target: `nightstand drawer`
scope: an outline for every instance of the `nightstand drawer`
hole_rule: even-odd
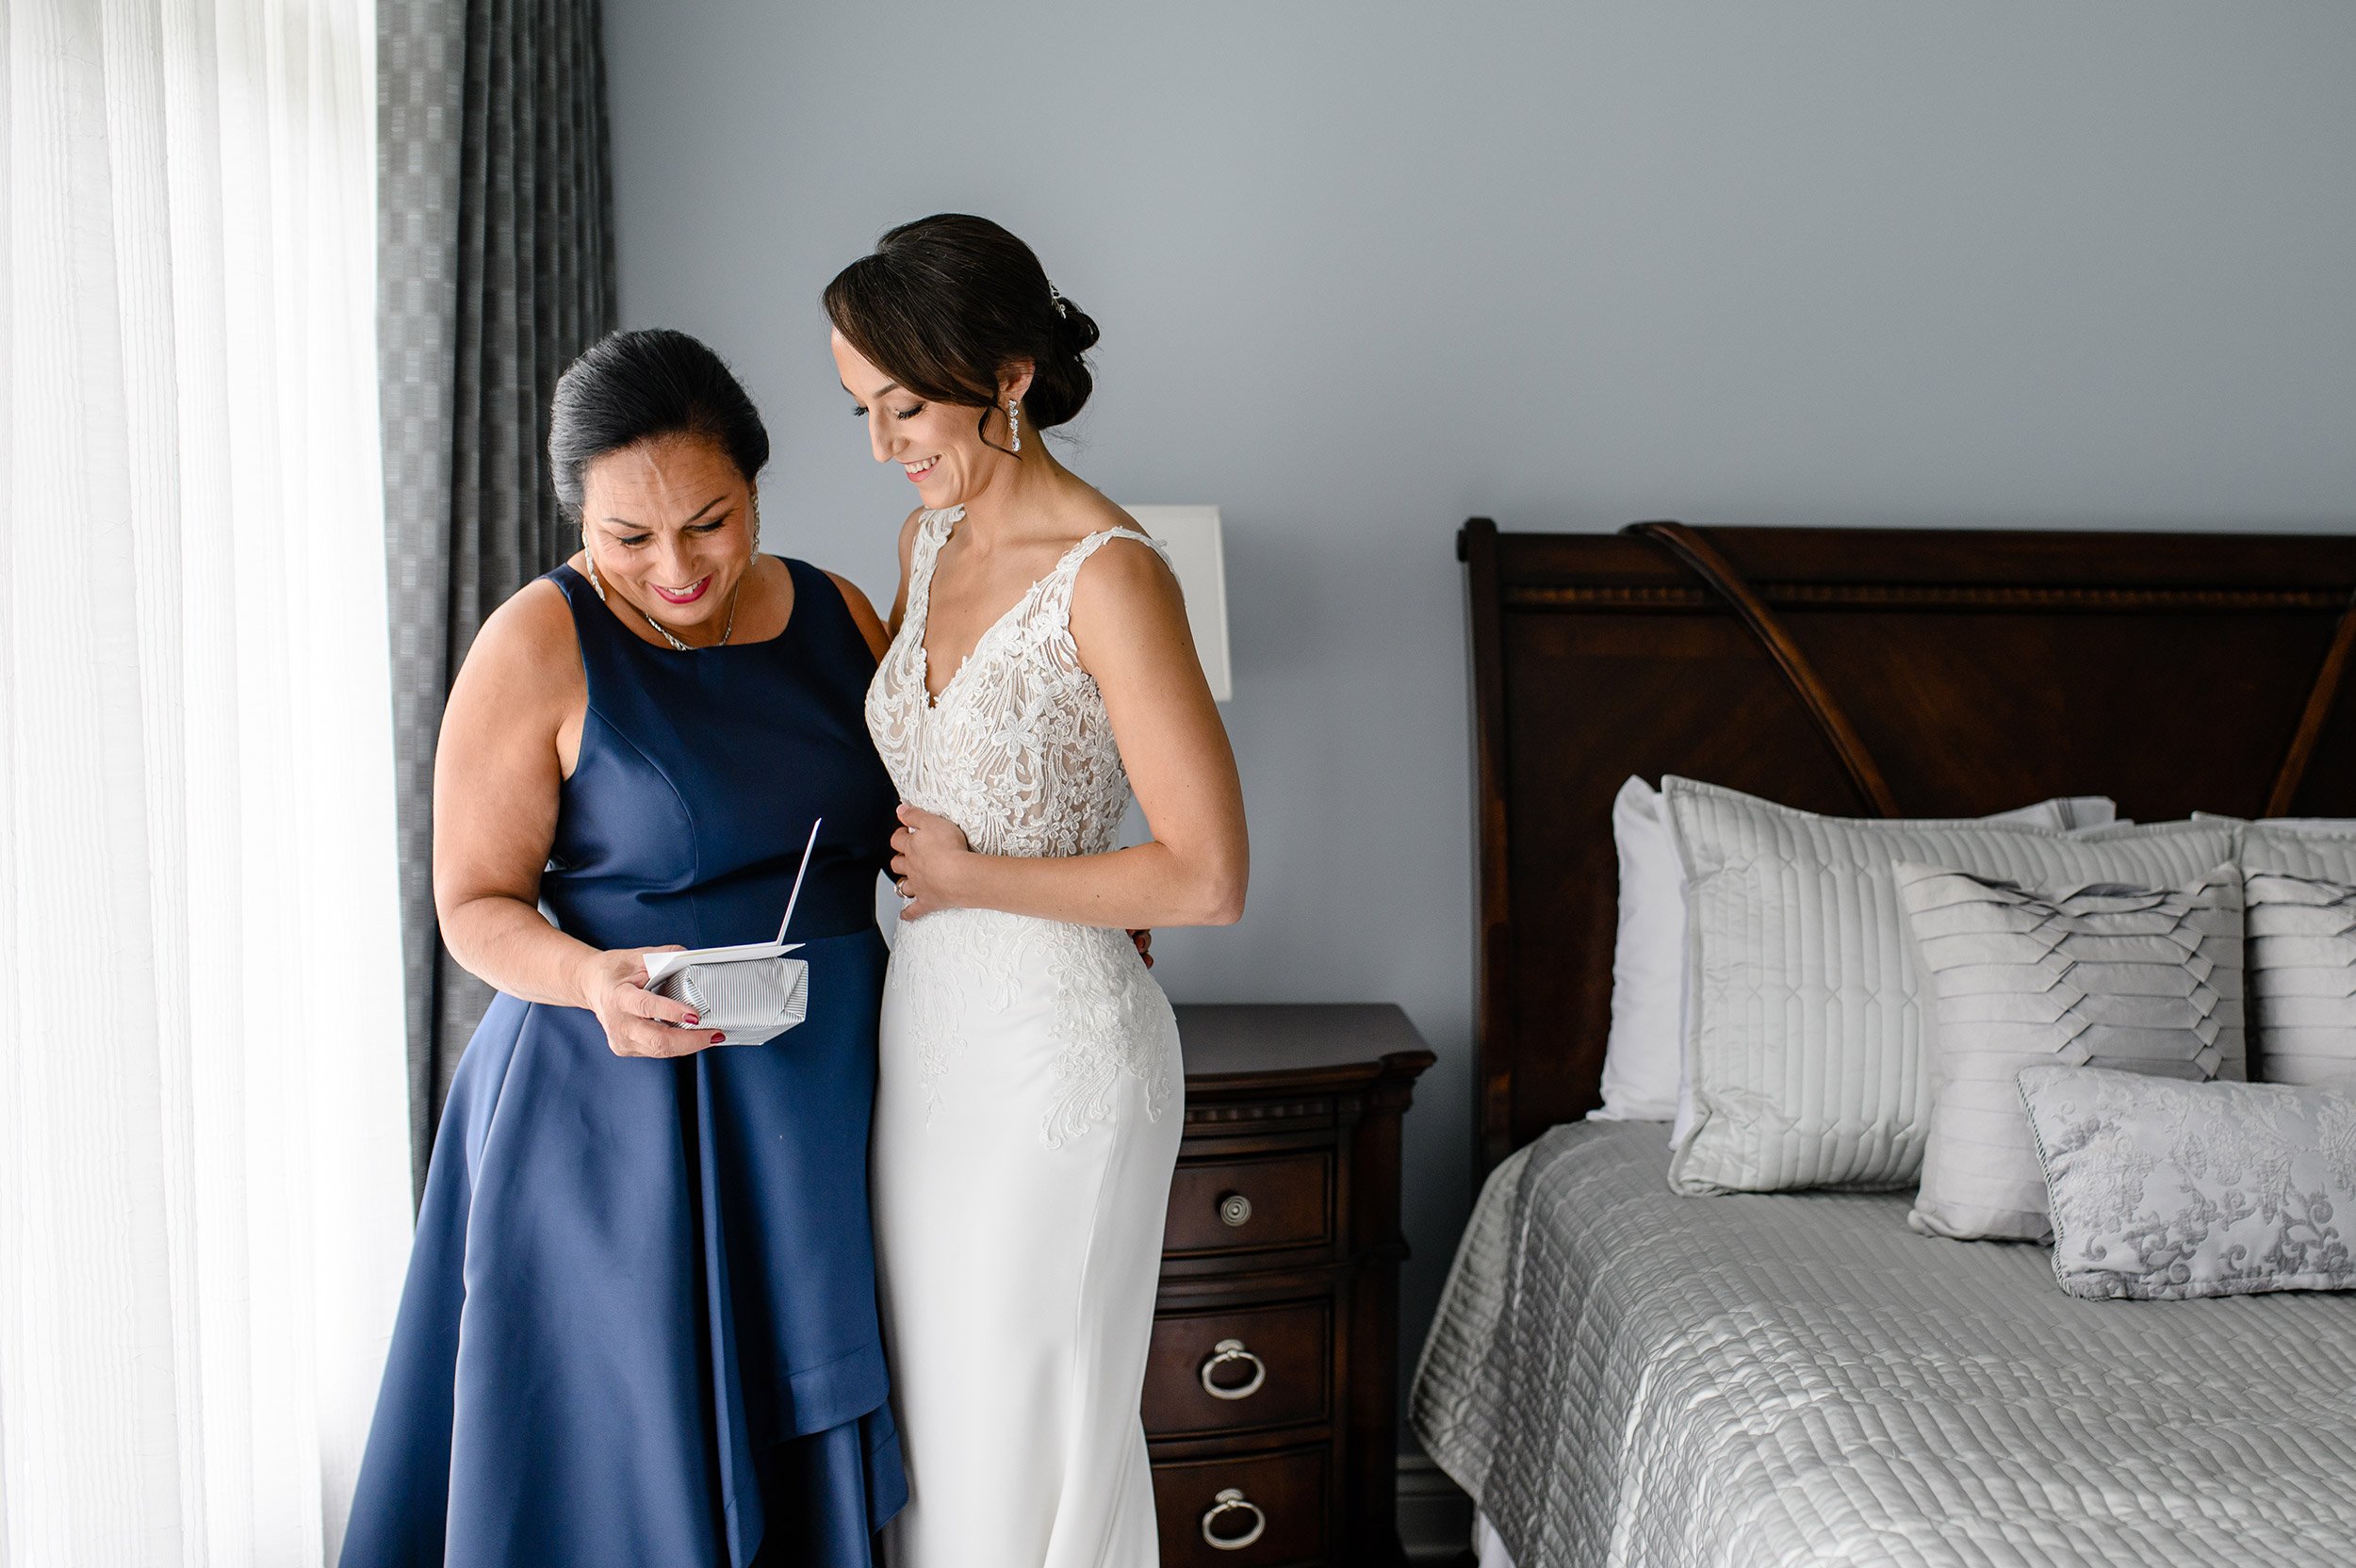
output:
[[[1216,1163],[1190,1164],[1181,1159],[1172,1180],[1165,1234],[1166,1254],[1247,1251],[1317,1244],[1332,1239],[1332,1155],[1323,1150],[1300,1153]]]
[[[1163,1568],[1281,1568],[1319,1562],[1325,1554],[1328,1510],[1327,1448],[1320,1446],[1238,1459],[1156,1464],[1153,1478]]]
[[[1321,1300],[1160,1315],[1154,1322],[1144,1385],[1143,1414],[1149,1437],[1193,1436],[1317,1421],[1327,1416],[1332,1349],[1330,1302]]]

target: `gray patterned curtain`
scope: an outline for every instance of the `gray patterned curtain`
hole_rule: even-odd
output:
[[[493,608],[567,554],[566,534],[544,462],[549,393],[565,364],[614,323],[617,312],[598,0],[379,0],[380,343],[413,1150],[419,1183],[452,1069],[490,995],[443,951],[432,905],[431,804],[434,750],[446,694],[476,631]]]

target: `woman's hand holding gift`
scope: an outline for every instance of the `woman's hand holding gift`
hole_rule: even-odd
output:
[[[647,990],[646,955],[681,950],[676,945],[596,952],[583,960],[579,980],[582,1005],[595,1014],[615,1056],[668,1058],[689,1054],[726,1041],[724,1033],[700,1029],[698,1016],[683,1004]]]

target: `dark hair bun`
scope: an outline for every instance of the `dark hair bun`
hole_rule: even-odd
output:
[[[1086,403],[1092,390],[1093,376],[1083,356],[1099,341],[1100,332],[1093,319],[1066,298],[1055,301],[1055,318],[1052,327],[1052,348],[1037,359],[1033,385],[1023,401],[1034,424],[1045,429],[1071,420]]]
[[[714,351],[689,335],[669,328],[613,332],[585,350],[558,380],[551,404],[548,453],[557,498],[569,517],[578,519],[581,510],[585,469],[596,459],[662,436],[687,434],[709,438],[724,448],[749,485],[769,459],[769,436],[753,402],[740,382]]]
[[[1032,384],[1023,400],[1028,423],[1041,430],[1066,423],[1079,413],[1091,394],[1093,378],[1085,357],[1101,335],[1094,320],[1054,289],[1032,249],[996,222],[969,215],[942,214],[901,225],[883,236],[875,252],[846,267],[826,287],[823,300],[831,322],[860,353],[910,391],[926,400],[990,410],[996,405],[999,378],[1007,367],[1024,361],[1034,366]]]

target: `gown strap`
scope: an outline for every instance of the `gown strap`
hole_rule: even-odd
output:
[[[920,513],[918,531],[911,546],[907,594],[907,619],[922,626],[928,617],[930,585],[935,572],[939,552],[964,514],[961,505],[940,509],[929,509]]]
[[[1080,569],[1098,549],[1114,539],[1128,539],[1147,547],[1168,565],[1171,562],[1166,545],[1138,530],[1126,526],[1098,531],[1076,542],[1062,557],[1049,576],[1040,582],[1033,612],[1034,617],[1044,617],[1054,631],[1068,632],[1071,605]]]

